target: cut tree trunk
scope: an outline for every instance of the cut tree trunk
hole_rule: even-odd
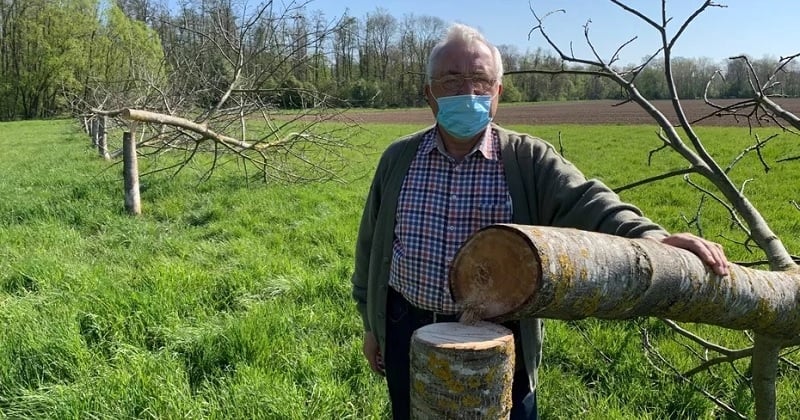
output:
[[[514,369],[514,341],[512,332],[503,326],[486,322],[480,322],[473,325],[458,323],[438,323],[427,325],[415,331],[412,337],[410,357],[411,381],[411,417],[417,419],[439,419],[462,418],[507,419],[511,408],[511,391]]]
[[[105,160],[109,160],[110,158],[107,145],[107,116],[98,116],[99,123],[98,128],[98,144],[97,142],[98,152],[99,156],[105,159]]]
[[[778,272],[755,270],[731,264],[729,276],[718,276],[689,251],[665,245],[650,239],[632,239],[573,229],[505,224],[489,226],[477,232],[467,240],[455,257],[450,275],[450,285],[454,298],[463,308],[465,321],[487,319],[497,321],[535,317],[569,320],[590,317],[606,319],[625,319],[642,316],[649,316],[716,325],[732,329],[751,329],[758,333],[777,338],[786,338],[800,335],[800,312],[797,307],[800,291],[797,272]]]
[[[123,177],[125,197],[124,203],[125,209],[130,215],[141,215],[141,205],[139,184],[138,163],[136,147],[136,143],[131,132],[123,132]]]

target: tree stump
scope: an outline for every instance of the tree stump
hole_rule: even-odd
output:
[[[91,121],[90,135],[92,147],[97,147],[99,140],[99,117],[95,116]]]
[[[126,211],[132,215],[141,215],[141,205],[139,185],[138,163],[135,139],[131,132],[123,132],[123,175],[125,198],[124,203]]]
[[[107,123],[107,116],[98,116],[99,119],[97,143],[98,151],[99,156],[106,160],[110,160],[110,157],[107,146],[107,131],[106,127]]]
[[[410,358],[411,380],[411,416],[416,419],[446,419],[461,418],[504,419],[509,417],[511,406],[511,393],[514,368],[514,340],[512,332],[503,326],[487,322],[479,322],[473,325],[458,323],[435,323],[420,328],[412,335]]]

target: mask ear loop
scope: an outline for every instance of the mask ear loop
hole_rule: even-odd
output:
[[[436,98],[432,91],[432,85],[428,84],[429,89],[428,90],[429,94],[426,94],[426,100],[429,101],[432,99],[435,102],[439,101],[438,100],[438,98]],[[429,104],[431,103],[429,102],[428,102]]]

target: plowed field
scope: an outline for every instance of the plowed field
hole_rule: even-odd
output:
[[[500,104],[495,121],[502,125],[517,124],[644,124],[654,124],[653,118],[638,105],[633,103],[618,104],[618,101],[600,100],[598,101],[578,101],[543,103],[509,104]],[[392,123],[433,124],[433,115],[428,107],[413,109],[370,111],[351,110],[346,113],[348,117],[364,123]],[[684,100],[682,104],[683,110],[691,122],[711,114],[715,110],[700,100]],[[734,126],[747,126],[748,122],[744,116],[745,112],[741,110],[742,116],[737,118],[732,116],[719,117],[713,116],[695,122],[696,125]],[[654,106],[676,125],[678,121],[669,101],[652,101]],[[776,100],[782,107],[796,115],[800,115],[800,98]],[[736,100],[720,100],[719,104],[725,106],[736,103]],[[775,125],[769,121],[761,121],[766,125]],[[756,119],[751,120],[756,125]]]

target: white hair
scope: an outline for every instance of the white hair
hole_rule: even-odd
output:
[[[485,38],[485,36],[476,29],[466,25],[458,23],[454,23],[450,27],[445,35],[432,49],[429,55],[426,67],[426,84],[430,84],[433,77],[433,71],[442,49],[447,45],[454,42],[462,42],[468,45],[472,45],[477,42],[482,43],[491,49],[495,70],[495,76],[499,83],[502,81],[503,69],[502,57],[498,49]]]

